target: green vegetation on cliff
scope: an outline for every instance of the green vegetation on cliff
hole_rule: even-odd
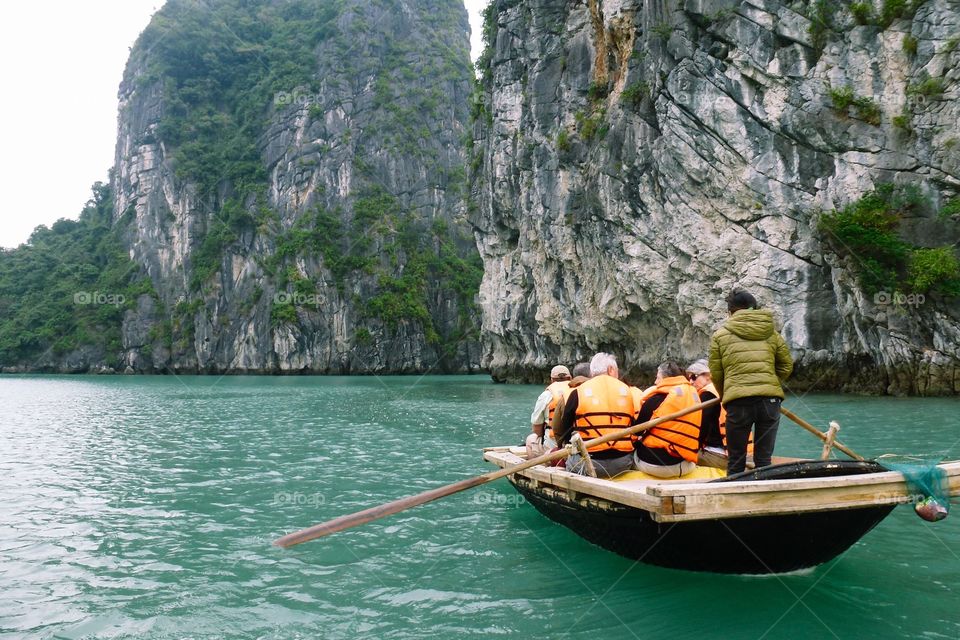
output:
[[[874,25],[884,29],[891,27],[897,20],[912,18],[925,0],[881,0],[878,7],[872,0],[850,2],[845,8],[844,3],[828,0],[811,0],[803,12],[810,21],[809,32],[814,48],[821,52],[828,41],[842,31],[843,20],[838,20],[839,13],[847,10],[856,25]],[[903,51],[908,52],[910,46],[906,45]]]
[[[853,106],[857,117],[872,125],[880,125],[882,112],[879,105],[876,101],[868,97],[856,96],[851,86],[845,86],[837,88],[830,88],[829,94],[834,108],[843,115],[847,114],[849,107]]]
[[[171,0],[157,14],[141,36],[131,57],[131,67],[143,70],[134,80],[143,90],[160,81],[162,87],[164,110],[157,132],[160,139],[172,149],[177,175],[198,185],[203,195],[212,195],[225,183],[243,196],[267,183],[257,144],[267,122],[266,116],[272,103],[286,100],[298,87],[315,92],[319,87],[316,72],[315,50],[318,44],[336,32],[334,21],[340,14],[341,2],[296,2],[254,3],[241,0],[219,0],[213,8],[207,4]]]
[[[455,80],[470,73],[459,66],[457,52],[439,37],[427,37],[427,44],[377,29],[362,12],[342,1],[305,0],[297,2],[252,3],[245,0],[222,0],[209,4],[171,0],[159,11],[136,45],[129,68],[141,71],[131,80],[144,90],[160,82],[164,106],[157,136],[172,149],[177,175],[198,185],[202,195],[213,196],[226,185],[242,197],[264,186],[267,178],[258,147],[272,107],[282,109],[306,99],[310,118],[322,117],[326,107],[320,103],[322,83],[317,66],[317,48],[324,42],[332,41],[332,50],[342,56],[337,66],[360,77],[376,72],[373,94],[378,117],[364,133],[402,153],[421,154],[425,148],[417,142],[439,128],[444,116],[439,109],[446,97],[438,84],[413,96],[409,88],[422,78]],[[442,2],[428,0],[428,27],[449,29],[454,12]],[[403,13],[401,5],[381,0],[377,3],[379,11]],[[350,30],[342,34],[337,24],[343,15]]]
[[[917,215],[927,202],[915,186],[898,188],[891,184],[881,184],[873,191],[838,211],[833,211],[820,217],[819,228],[838,255],[848,257],[864,291],[868,293],[903,291],[917,293],[938,293],[951,296],[960,295],[960,266],[952,247],[918,247],[902,239],[898,232],[901,220],[908,215]]]
[[[113,198],[109,186],[96,182],[92,195],[77,221],[61,219],[48,228],[42,225],[35,230],[26,244],[12,250],[0,250],[0,308],[3,321],[0,325],[0,365],[22,364],[31,367],[42,363],[46,355],[62,356],[80,348],[103,354],[103,360],[109,365],[117,364],[116,357],[121,349],[121,326],[125,310],[133,307],[139,294],[152,293],[152,287],[130,260],[118,239],[118,230],[125,220],[112,227]]]
[[[389,227],[383,239],[382,251],[388,258],[388,262],[377,267],[377,294],[366,302],[365,313],[380,320],[393,330],[402,320],[416,320],[424,328],[428,341],[437,341],[441,338],[434,327],[428,310],[431,306],[431,299],[455,300],[460,313],[459,330],[468,330],[470,311],[475,308],[474,298],[477,294],[482,276],[482,264],[479,254],[474,251],[466,252],[462,248],[472,243],[470,239],[456,236],[442,219],[436,219],[430,227],[407,214],[400,212],[389,217]],[[399,275],[392,275],[401,264]]]
[[[267,259],[264,267],[276,273],[282,288],[292,283],[295,292],[304,296],[315,293],[312,283],[298,275],[290,273],[292,259],[298,256],[320,256],[342,294],[346,276],[359,270],[374,276],[376,284],[371,296],[360,303],[361,316],[382,321],[389,329],[395,330],[402,321],[414,321],[422,327],[428,340],[434,342],[442,339],[435,327],[429,309],[436,306],[432,300],[455,300],[460,313],[459,331],[468,332],[482,273],[482,262],[470,239],[453,232],[445,221],[437,218],[430,226],[404,208],[396,198],[380,188],[370,188],[355,199],[352,219],[345,223],[340,212],[329,212],[319,207],[310,215],[303,215],[290,230],[279,237],[274,254]],[[291,303],[283,302],[274,305],[273,321],[295,323],[297,318]],[[301,290],[296,286],[302,283],[306,288]]]

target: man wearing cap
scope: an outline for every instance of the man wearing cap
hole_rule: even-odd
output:
[[[720,403],[702,410],[700,438],[700,449],[697,465],[727,469],[727,455],[724,439],[724,433],[721,425],[725,423],[725,416]],[[690,364],[686,369],[687,376],[698,393],[701,402],[705,402],[718,397],[719,393],[713,383],[711,374],[706,359],[700,359]]]
[[[531,418],[531,433],[527,438],[525,442],[528,458],[535,457],[544,453],[556,446],[552,431],[545,428],[552,420],[558,402],[562,400],[569,392],[569,383],[571,376],[568,368],[563,365],[557,365],[552,368],[550,375],[551,382],[537,399]]]
[[[553,416],[547,428],[555,433],[560,427],[565,407],[565,403],[571,392],[583,383],[590,379],[590,362],[581,362],[574,366],[572,373],[573,377],[568,384],[568,388],[563,397],[559,400],[553,413]]]
[[[754,460],[757,468],[770,465],[779,423],[780,405],[784,396],[782,384],[792,372],[793,362],[784,338],[775,329],[770,310],[760,309],[754,296],[742,289],[736,289],[727,296],[726,302],[730,316],[711,338],[709,361],[709,368],[727,416],[726,423],[728,458],[727,472],[728,476],[745,470],[748,439],[752,429],[755,437]]]

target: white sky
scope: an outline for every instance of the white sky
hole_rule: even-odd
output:
[[[96,180],[105,181],[113,160],[116,132],[117,92],[130,47],[164,0],[39,0],[35,2],[3,2],[0,6],[0,72],[4,82],[4,98],[0,103],[0,194],[0,247],[12,247],[25,242],[36,225],[49,225],[61,217],[76,218],[90,194],[90,187]],[[480,51],[480,12],[489,0],[464,0],[470,15],[472,56],[475,60]]]

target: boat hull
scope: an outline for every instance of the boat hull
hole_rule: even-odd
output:
[[[629,558],[649,564],[678,569],[737,574],[764,574],[788,572],[817,566],[841,554],[886,517],[894,508],[895,504],[884,504],[871,507],[762,516],[729,518],[667,523],[656,522],[646,510],[604,500],[585,500],[572,498],[564,491],[537,483],[523,476],[512,476],[509,481],[543,515],[565,526],[592,543]]]

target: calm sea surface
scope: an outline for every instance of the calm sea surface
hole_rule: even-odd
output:
[[[559,638],[960,638],[960,508],[943,522],[929,525],[903,506],[839,559],[801,576],[737,577],[666,570],[635,563],[595,547],[525,505],[505,480],[286,551],[270,546],[276,536],[311,524],[487,471],[480,448],[521,442],[538,387],[493,385],[486,377],[364,378],[312,377],[104,377],[0,376],[0,635],[5,637],[290,638],[554,637]],[[810,396],[788,400],[787,406],[820,424],[837,419],[843,441],[863,454],[943,452],[960,458],[960,400]],[[777,453],[815,456],[820,444],[796,426],[782,422]]]

